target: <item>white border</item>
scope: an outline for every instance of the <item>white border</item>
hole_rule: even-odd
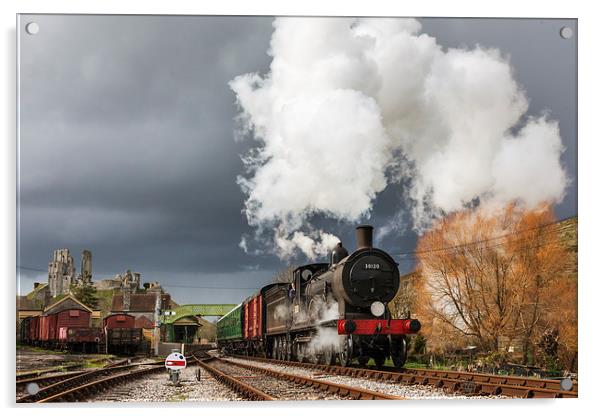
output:
[[[602,292],[598,250],[600,231],[600,182],[598,178],[601,152],[599,119],[601,66],[600,62],[601,30],[594,2],[557,1],[535,2],[508,0],[493,2],[463,0],[410,2],[351,0],[344,1],[310,0],[295,2],[250,0],[246,1],[152,0],[89,0],[85,1],[63,0],[6,0],[1,3],[3,37],[1,66],[4,96],[1,102],[1,125],[5,130],[1,151],[2,181],[2,237],[0,249],[0,263],[3,267],[5,306],[4,315],[4,341],[0,343],[4,370],[2,376],[3,405],[10,407],[14,400],[14,339],[10,336],[14,334],[15,212],[15,117],[15,13],[91,13],[146,14],[242,14],[265,15],[362,15],[488,17],[554,17],[579,19],[579,161],[579,298],[580,398],[576,400],[534,401],[480,401],[476,402],[440,401],[390,403],[294,403],[270,405],[252,404],[229,406],[166,407],[158,406],[136,410],[129,406],[113,410],[87,406],[83,408],[79,406],[7,409],[10,413],[31,414],[38,410],[50,415],[101,414],[108,412],[158,414],[168,412],[188,413],[211,412],[258,414],[298,414],[310,412],[341,412],[356,414],[380,412],[443,413],[476,412],[494,415],[526,411],[550,414],[576,414],[596,408],[601,394],[596,395],[595,373],[601,374],[601,330],[598,305]]]

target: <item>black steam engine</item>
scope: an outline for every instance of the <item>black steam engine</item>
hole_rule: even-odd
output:
[[[389,356],[396,367],[403,367],[407,353],[406,335],[420,331],[420,322],[413,319],[392,319],[388,304],[396,295],[400,286],[400,275],[396,262],[384,251],[372,246],[372,226],[359,226],[356,231],[358,248],[350,255],[340,242],[331,254],[329,263],[319,263],[303,265],[294,270],[292,283],[275,283],[264,287],[256,294],[246,300],[217,323],[218,343],[224,350],[252,355],[262,355],[284,360],[310,361],[331,364],[338,358],[340,364],[346,366],[356,359],[363,367],[371,357],[379,368]]]
[[[386,358],[390,357],[396,367],[401,367],[405,363],[407,352],[406,335],[420,331],[420,321],[408,319],[392,319],[387,305],[395,296],[400,286],[400,275],[396,262],[384,251],[372,246],[372,226],[360,226],[356,228],[358,248],[350,255],[340,242],[331,254],[330,263],[302,266],[295,271],[293,308],[291,330],[297,355],[314,354],[325,362],[332,361],[332,356],[337,354],[341,365],[348,365],[356,357],[362,366],[372,357],[377,366],[382,366]],[[335,327],[339,342],[334,346],[330,339],[319,340],[324,337],[324,328]],[[305,338],[309,338],[307,346],[310,350],[313,346],[314,351],[305,351],[301,341]],[[317,337],[317,342],[311,342],[312,337]]]

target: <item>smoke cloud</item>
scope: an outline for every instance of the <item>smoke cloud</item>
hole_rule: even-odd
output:
[[[497,49],[444,49],[428,34],[420,33],[421,25],[416,19],[276,18],[269,51],[272,61],[268,75],[244,74],[229,82],[241,109],[240,118],[243,136],[251,135],[258,145],[242,158],[247,172],[237,180],[246,197],[244,210],[249,224],[257,228],[256,239],[268,232],[274,248],[283,258],[301,252],[310,258],[325,254],[338,239],[314,227],[310,220],[316,213],[338,220],[353,222],[370,217],[376,197],[388,186],[405,186],[406,209],[410,207],[415,230],[422,231],[438,216],[478,204],[502,205],[513,201],[531,208],[542,202],[562,201],[568,178],[559,160],[563,150],[557,122],[544,115],[527,117],[528,100],[525,92],[516,81],[508,58]],[[394,223],[386,229],[392,231],[396,228]]]

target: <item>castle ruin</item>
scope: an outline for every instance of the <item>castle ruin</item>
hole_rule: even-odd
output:
[[[91,281],[92,271],[92,253],[88,250],[84,250],[82,253],[80,273],[80,276],[84,282],[88,283]]]
[[[127,289],[134,293],[140,289],[141,281],[141,274],[128,270],[123,274],[117,274],[112,278],[92,282],[92,253],[88,250],[82,250],[80,272],[77,276],[74,261],[68,249],[59,249],[54,251],[53,259],[48,266],[48,288],[52,297],[63,294],[68,294],[70,289],[71,285],[92,285],[98,290],[122,290]]]
[[[69,292],[70,285],[75,281],[76,275],[76,271],[73,258],[70,254],[69,249],[60,249],[54,251],[53,260],[48,265],[48,284],[50,292],[53,297],[61,294],[65,294]]]

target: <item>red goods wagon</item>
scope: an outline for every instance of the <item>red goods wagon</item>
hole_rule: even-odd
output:
[[[34,342],[38,341],[39,337],[39,321],[40,317],[38,316],[33,316],[31,320],[29,330],[29,339]]]
[[[56,313],[56,328],[79,328],[90,327],[91,319],[91,313],[85,310],[79,309],[69,309]]]
[[[256,294],[244,304],[243,331],[243,337],[247,340],[253,340],[261,338],[263,331],[263,302],[261,293]]]
[[[114,328],[107,332],[108,343],[110,347],[117,347],[126,345],[131,346],[137,346],[143,341],[142,328]]]
[[[50,317],[46,316],[43,315],[39,317],[39,324],[37,334],[37,340],[40,341],[44,341],[48,339],[48,328],[47,321]]]
[[[106,330],[106,338],[107,352],[111,353],[134,354],[145,346],[142,345],[144,344],[142,328],[136,327],[137,320],[134,316],[123,313],[107,316],[104,320],[104,327]]]
[[[39,323],[40,317],[38,316],[32,316],[29,323],[28,334],[28,338],[29,342],[37,342],[39,339]]]
[[[116,328],[134,328],[136,327],[135,323],[136,321],[134,316],[127,314],[115,314],[105,317],[103,326],[108,330]]]
[[[58,344],[64,348],[71,351],[80,351],[86,353],[90,352],[97,353],[100,351],[100,345],[103,341],[103,331],[101,328],[83,327],[60,327],[58,333]]]
[[[46,315],[40,316],[39,323],[39,341],[45,343],[57,340],[58,336],[56,328],[57,328],[57,316],[55,313],[50,315]]]
[[[90,344],[98,343],[102,341],[102,328],[78,327],[61,327],[59,330],[59,341],[62,343],[92,343]]]

